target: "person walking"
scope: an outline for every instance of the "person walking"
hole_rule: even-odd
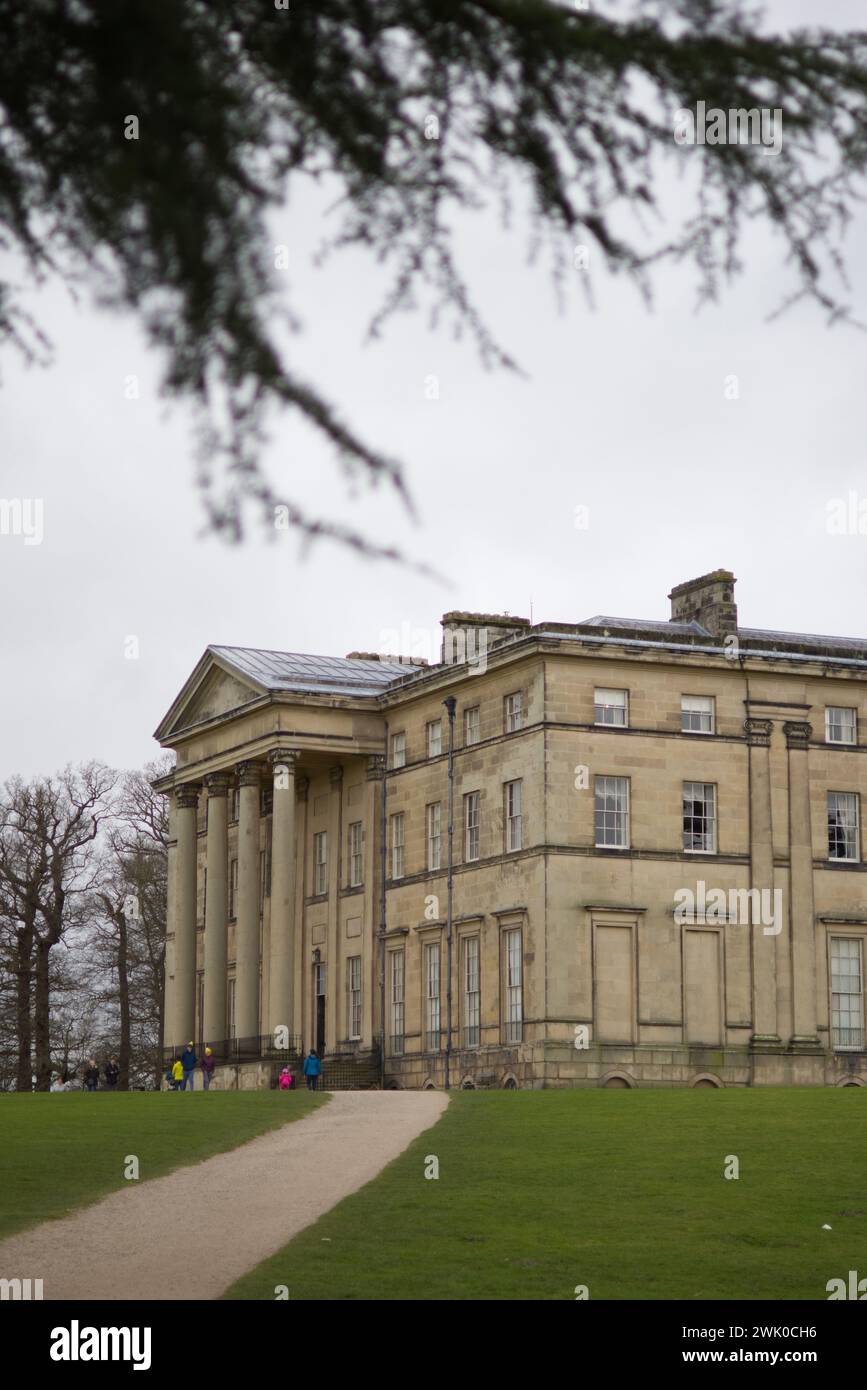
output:
[[[171,1088],[174,1092],[183,1089],[184,1077],[184,1070],[180,1058],[176,1058],[172,1066],[171,1071],[172,1077]]]
[[[181,1055],[181,1060],[183,1075],[183,1081],[182,1090],[194,1091],[194,1077],[197,1058],[193,1041],[190,1041]]]
[[[202,1074],[203,1087],[205,1091],[209,1090],[215,1067],[215,1062],[211,1047],[206,1047],[200,1063]]]
[[[114,1091],[117,1087],[120,1069],[116,1057],[112,1056],[106,1065],[104,1071],[104,1075],[107,1089]]]
[[[85,1087],[87,1091],[96,1092],[98,1087],[99,1077],[99,1070],[95,1059],[90,1058],[84,1074]]]
[[[307,1089],[311,1091],[316,1091],[319,1077],[322,1069],[320,1060],[315,1050],[311,1049],[304,1062],[303,1069],[306,1080]]]

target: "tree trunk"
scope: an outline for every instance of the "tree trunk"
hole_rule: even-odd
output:
[[[31,1000],[31,977],[33,942],[33,928],[26,926],[17,932],[16,985],[17,1078],[16,1089],[20,1092],[31,1092],[33,1087]]]
[[[50,946],[43,941],[38,941],[36,949],[35,986],[34,1009],[34,1030],[36,1073],[36,1091],[46,1091],[50,1090],[51,1072],[49,1014],[50,991],[49,982],[49,968]]]
[[[129,1090],[129,1073],[131,1050],[130,991],[128,956],[128,932],[125,914],[122,909],[117,915],[118,937],[118,950],[117,961],[120,1023],[119,1062],[119,1089]]]

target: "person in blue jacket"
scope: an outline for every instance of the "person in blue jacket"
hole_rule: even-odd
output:
[[[317,1090],[317,1085],[318,1079],[321,1073],[321,1062],[315,1050],[311,1049],[303,1064],[303,1069],[306,1079],[307,1089],[313,1091]]]
[[[194,1090],[194,1080],[195,1068],[197,1064],[197,1058],[193,1042],[191,1040],[181,1055],[181,1062],[183,1070],[183,1083],[181,1087],[182,1090]]]

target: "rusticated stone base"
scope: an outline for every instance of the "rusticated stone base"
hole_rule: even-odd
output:
[[[843,1054],[819,1050],[806,1054],[799,1049],[759,1051],[753,1046],[698,1047],[686,1045],[665,1047],[658,1044],[611,1045],[595,1044],[580,1050],[558,1041],[456,1051],[451,1056],[450,1085],[453,1089],[544,1089],[585,1087],[656,1088],[693,1087],[828,1086],[851,1084],[867,1086],[867,1053]],[[444,1057],[441,1053],[386,1058],[386,1087],[413,1089],[444,1085]]]

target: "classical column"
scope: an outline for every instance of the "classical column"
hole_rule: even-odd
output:
[[[751,889],[757,890],[758,903],[751,894],[751,921],[753,973],[753,1028],[752,1045],[759,1050],[780,1045],[777,1017],[777,936],[766,931],[761,908],[762,895],[773,904],[774,874],[770,766],[770,742],[773,725],[769,719],[748,718],[744,721],[749,747]]]
[[[177,924],[176,889],[177,867],[177,817],[175,792],[168,793],[167,887],[167,924],[164,963],[164,988],[162,1034],[163,1048],[169,1050],[175,1041],[173,1034],[175,1025],[175,935]]]
[[[174,1019],[171,1042],[172,1047],[181,1047],[194,1037],[196,974],[197,876],[197,814],[199,789],[197,785],[185,784],[176,789],[177,852],[174,937]]]
[[[385,772],[385,757],[377,754],[367,758],[364,833],[363,877],[364,887],[364,904],[362,962],[362,1048],[370,1049],[378,1035],[375,1031],[378,1011],[378,976],[380,896],[381,890],[378,853],[380,828],[382,789]]]
[[[812,726],[805,722],[787,722],[782,726],[787,739],[788,759],[790,850],[790,902],[793,1020],[792,1046],[806,1050],[818,1049],[813,862],[808,754]]]
[[[329,812],[328,857],[328,900],[326,966],[326,1013],[325,1034],[327,1050],[336,1050],[340,1039],[346,1036],[346,1025],[339,1012],[345,998],[340,949],[340,899],[342,852],[342,804],[343,768],[339,764],[329,770],[331,793]]]
[[[222,1042],[227,1037],[226,1024],[227,937],[228,907],[227,901],[228,879],[227,800],[229,777],[225,772],[209,774],[205,779],[208,798],[207,844],[207,884],[204,944],[204,1012],[203,1033],[206,1043]]]
[[[237,768],[240,797],[238,844],[238,881],[235,909],[236,920],[235,949],[236,966],[235,981],[236,1035],[238,1039],[252,1039],[259,1035],[259,831],[260,809],[260,768],[255,762],[241,762]]]
[[[269,1028],[272,1036],[277,1028],[286,1027],[290,1041],[296,1034],[293,993],[295,968],[295,812],[297,752],[278,748],[271,755],[273,782],[269,978]]]
[[[310,782],[308,777],[296,775],[296,840],[298,847],[296,863],[295,906],[295,964],[293,986],[294,1016],[296,1035],[309,1046],[312,1036],[310,1020],[311,990],[310,958],[306,936],[305,899],[307,892],[308,804]]]

